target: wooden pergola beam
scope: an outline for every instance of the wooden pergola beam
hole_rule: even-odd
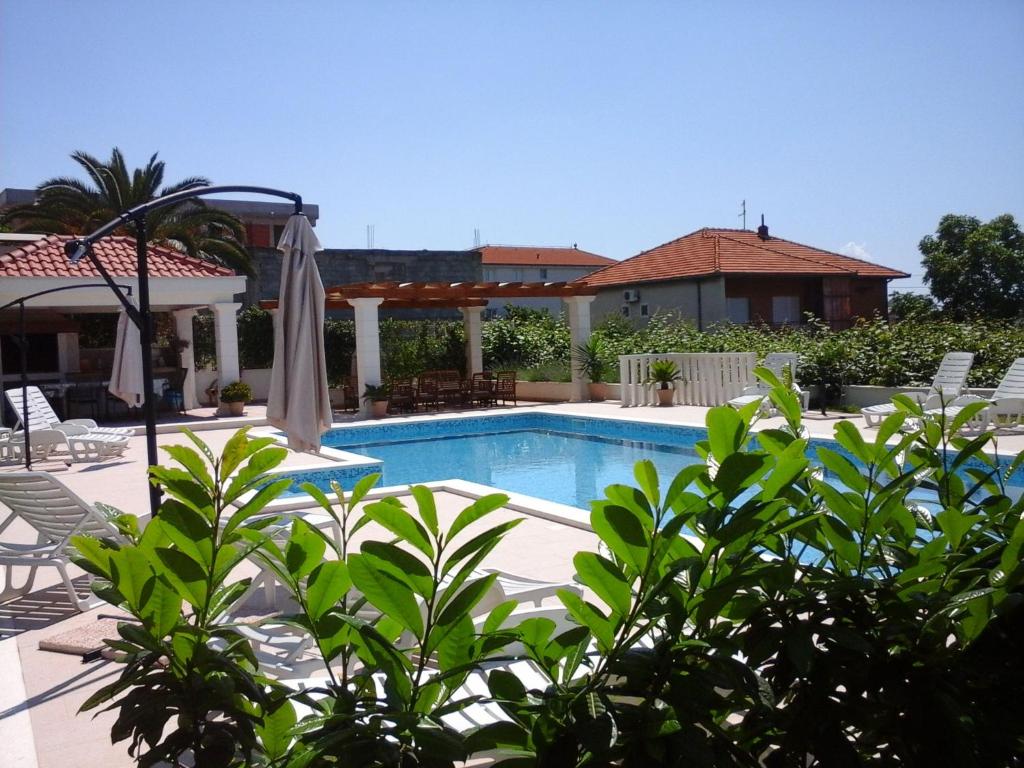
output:
[[[373,298],[384,299],[382,309],[417,308],[449,308],[485,306],[490,299],[544,297],[561,298],[596,295],[596,288],[580,283],[553,282],[549,283],[533,282],[470,282],[448,283],[429,282],[411,283],[385,282],[368,282],[330,287],[326,291],[326,308],[331,309],[349,308],[348,299]],[[260,302],[262,308],[272,309],[277,307],[276,299]]]

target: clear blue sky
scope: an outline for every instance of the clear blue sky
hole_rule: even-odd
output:
[[[620,2],[374,2],[72,2],[0,0],[0,186],[31,187],[48,177],[76,171],[67,154],[79,148],[105,157],[115,144],[138,166],[156,150],[167,163],[169,181],[199,173],[218,183],[248,183],[292,189],[321,206],[320,239],[330,247],[363,247],[367,223],[375,224],[378,248],[469,248],[477,226],[485,243],[571,244],[621,259],[703,226],[739,226],[739,203],[746,198],[751,228],[762,211],[774,234],[830,249],[849,249],[886,264],[919,273],[918,242],[946,212],[1024,215],[1024,2]]]

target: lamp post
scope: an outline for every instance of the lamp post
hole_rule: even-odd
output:
[[[65,244],[65,250],[73,264],[87,256],[105,282],[115,294],[131,320],[140,331],[144,385],[145,390],[143,408],[146,430],[147,460],[149,466],[157,465],[156,424],[156,405],[153,389],[153,375],[151,354],[152,336],[152,322],[148,281],[147,244],[147,230],[146,217],[149,212],[188,200],[214,194],[235,193],[260,194],[292,200],[295,214],[302,214],[303,205],[301,195],[271,188],[251,186],[227,185],[197,187],[161,197],[132,208],[85,237],[72,239]],[[114,281],[93,251],[93,244],[127,224],[133,224],[136,232],[136,250],[139,291],[139,308],[135,308]],[[157,514],[160,502],[160,490],[150,483],[150,504],[152,516]]]

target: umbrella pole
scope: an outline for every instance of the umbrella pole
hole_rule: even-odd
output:
[[[137,262],[139,292],[140,336],[144,385],[144,396],[143,407],[146,430],[147,462],[150,467],[156,466],[158,462],[156,434],[156,404],[153,389],[152,338],[152,319],[151,315],[148,278],[146,218],[144,213],[135,218]],[[160,505],[161,497],[160,489],[150,481],[149,487],[151,514],[156,517]]]

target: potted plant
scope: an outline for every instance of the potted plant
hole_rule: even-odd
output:
[[[229,415],[236,416],[242,416],[245,403],[252,399],[252,391],[249,385],[240,381],[236,381],[225,386],[220,392],[220,401],[228,405]]]
[[[674,383],[681,380],[680,372],[676,363],[670,360],[656,360],[651,363],[648,372],[648,378],[645,383],[649,385],[657,385],[658,405],[663,407],[672,406],[675,389]]]
[[[577,367],[580,374],[589,380],[588,390],[591,401],[599,402],[606,399],[608,391],[607,385],[604,381],[608,371],[608,365],[602,355],[603,351],[597,339],[592,336],[586,343],[576,346]]]
[[[362,398],[364,402],[369,402],[371,405],[372,414],[374,418],[381,418],[386,416],[390,397],[390,392],[388,384],[366,384]]]

